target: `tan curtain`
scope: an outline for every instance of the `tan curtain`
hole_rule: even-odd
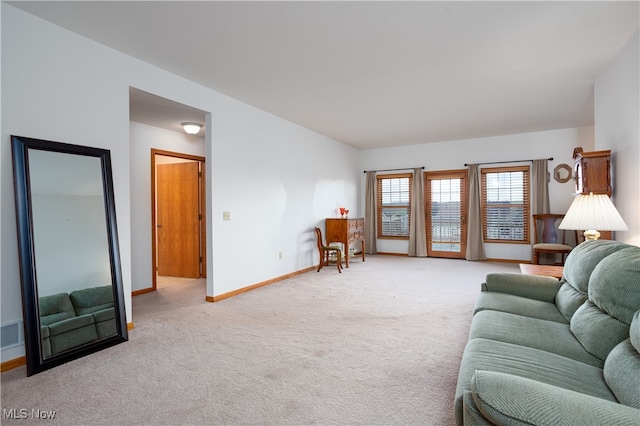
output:
[[[467,240],[466,259],[471,261],[486,260],[486,256],[483,243],[482,220],[480,170],[478,164],[470,164],[468,167],[468,188],[469,186],[468,201]]]
[[[376,245],[377,237],[376,226],[377,222],[376,205],[376,191],[377,183],[375,171],[367,171],[366,176],[365,212],[365,250],[366,254],[377,254],[377,243]]]
[[[550,207],[548,185],[549,180],[548,165],[548,159],[543,159],[541,160],[533,160],[532,165],[532,175],[531,184],[532,188],[531,209],[531,214],[545,214],[550,213]]]
[[[550,213],[550,207],[548,185],[549,181],[548,166],[548,159],[532,160],[531,183],[531,215],[538,214],[545,214]],[[538,260],[541,264],[553,264],[556,260],[555,254],[549,253],[541,253]],[[542,236],[535,236],[536,239]]]
[[[424,180],[422,168],[415,168],[413,174],[412,185],[410,217],[409,238],[409,246],[408,255],[414,257],[427,257],[427,247],[425,221],[424,200]]]

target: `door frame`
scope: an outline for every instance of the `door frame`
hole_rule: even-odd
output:
[[[199,196],[200,232],[201,272],[201,278],[206,278],[207,274],[206,265],[206,208],[205,167],[205,157],[151,148],[151,211],[152,219],[151,223],[152,263],[152,287],[151,291],[157,291],[157,218],[156,205],[157,201],[156,168],[156,155],[196,161],[200,164],[198,184]]]
[[[430,171],[424,173],[424,191],[426,236],[428,256],[461,259],[466,259],[466,246],[468,203],[468,175],[466,169],[458,169],[454,170]],[[460,220],[461,231],[460,252],[451,252],[435,251],[431,249],[432,228],[431,211],[431,197],[430,182],[431,178],[436,179],[458,178],[462,179],[461,203]],[[437,252],[437,256],[432,255]]]

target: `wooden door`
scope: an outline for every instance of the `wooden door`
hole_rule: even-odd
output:
[[[425,173],[425,203],[428,256],[436,257],[465,258],[466,252],[466,171],[461,169],[456,171],[430,172]]]
[[[157,275],[191,278],[199,278],[201,274],[200,192],[199,177],[199,164],[196,160],[178,163],[157,165],[156,181],[157,185],[156,201],[157,255]]]

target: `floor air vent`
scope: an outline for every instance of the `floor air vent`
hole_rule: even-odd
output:
[[[15,346],[22,345],[24,342],[23,327],[22,320],[17,321],[12,323],[6,323],[2,325],[0,330],[1,340],[1,344],[0,348],[4,350]]]

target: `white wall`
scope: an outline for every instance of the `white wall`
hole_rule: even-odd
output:
[[[128,186],[129,182],[128,161],[128,86],[119,87],[113,84],[124,67],[124,57],[106,49],[94,49],[89,41],[55,27],[2,3],[2,130],[0,147],[2,166],[1,171],[2,249],[0,280],[2,311],[1,315],[2,323],[22,318],[13,193],[13,185],[9,138],[10,134],[110,149],[113,165],[116,211],[120,236],[122,263],[125,290],[130,290],[130,225],[128,217],[129,201]],[[21,355],[18,348],[2,352],[2,361]],[[128,318],[130,318],[130,297],[127,301]]]
[[[363,151],[361,155],[361,170],[379,170],[396,168],[425,166],[425,171],[455,170],[464,169],[464,163],[477,163],[549,158],[555,158],[547,164],[551,175],[556,166],[564,163],[573,166],[572,156],[574,147],[581,146],[586,151],[593,150],[594,143],[592,127],[586,127],[473,139],[424,144],[394,148],[375,149]],[[488,258],[529,261],[531,257],[531,245],[515,244],[486,244],[485,249]],[[571,203],[575,189],[573,181],[561,184],[552,179],[549,184],[551,213],[565,213]],[[378,252],[407,253],[409,243],[405,240],[377,240]],[[365,179],[361,176],[361,186],[365,188]],[[489,164],[484,167],[494,167],[498,165]],[[502,164],[499,166],[508,166],[511,164]]]
[[[152,287],[151,208],[151,148],[204,157],[205,153],[205,143],[204,138],[171,131],[135,122],[130,122],[130,135],[131,213],[132,281],[132,291],[148,288]]]
[[[615,233],[615,239],[640,246],[640,82],[640,32],[636,31],[614,60],[595,82],[595,144],[597,150],[611,149],[612,153],[612,174],[613,192],[612,199],[629,228],[629,231]]]
[[[2,41],[2,122],[0,151],[1,193],[0,221],[2,257],[0,261],[1,323],[22,319],[9,136],[13,134],[111,149],[115,199],[127,320],[136,322],[131,303],[133,268],[133,240],[138,241],[137,222],[132,194],[137,190],[130,140],[129,86],[208,112],[205,154],[207,165],[208,205],[208,263],[207,295],[218,295],[312,266],[315,260],[313,226],[322,223],[324,217],[335,216],[335,208],[340,205],[357,206],[359,195],[358,152],[349,147],[96,43],[2,3],[1,21]],[[2,351],[2,361],[23,355],[24,348]],[[231,221],[222,222],[222,211],[231,211]],[[283,252],[283,260],[278,259],[277,252]]]
[[[75,290],[108,285],[112,283],[109,256],[108,238],[105,225],[104,200],[103,196],[73,195],[48,195],[32,194],[34,237],[34,244],[36,253],[39,297],[60,293],[70,293]]]
[[[275,277],[312,265],[316,259],[314,226],[322,224],[325,217],[335,217],[336,207],[343,205],[357,206],[359,185],[357,151],[318,135],[314,137],[309,131],[280,120],[275,120],[255,109],[249,109],[237,104],[241,109],[227,108],[212,112],[212,116],[228,126],[213,126],[214,139],[225,143],[213,144],[213,230],[214,240],[212,265],[208,265],[208,271],[215,270],[217,278],[213,294],[218,295],[262,281],[267,277]],[[223,212],[230,212],[231,221],[223,221]],[[283,260],[278,259],[278,252],[283,252]]]

